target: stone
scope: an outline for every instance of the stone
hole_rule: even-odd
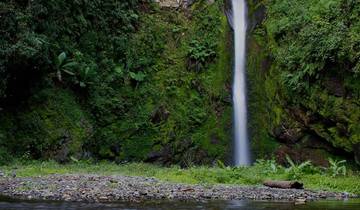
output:
[[[181,8],[179,7],[185,8],[189,7],[194,1],[195,0],[155,0],[153,1],[157,3],[161,6],[159,7],[176,8]],[[208,0],[208,3],[214,2],[214,0]]]
[[[160,7],[164,7],[175,8],[181,7],[180,6],[182,2],[182,0],[153,0],[157,3],[159,3]]]
[[[169,183],[160,181],[155,183],[150,178],[142,177],[116,176],[110,176],[112,177],[93,175],[50,175],[52,176],[10,179],[1,180],[0,187],[0,196],[5,196],[11,198],[44,200],[48,199],[62,201],[104,202],[134,201],[166,199],[185,200],[199,200],[218,199],[223,200],[258,199],[263,200],[265,199],[295,201],[296,198],[298,202],[311,201],[312,199],[331,198],[344,198],[343,193],[321,192],[303,190],[287,189],[281,189],[261,187],[249,187],[233,185],[217,185],[211,186],[193,185]],[[113,188],[108,185],[110,180],[117,180],[119,187]],[[32,188],[24,188],[24,183],[31,183]],[[38,186],[52,186],[50,191]],[[83,185],[90,180],[96,180],[87,185]],[[356,195],[349,194],[350,199]]]

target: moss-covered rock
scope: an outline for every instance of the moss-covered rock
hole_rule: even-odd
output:
[[[18,111],[15,116],[8,116],[9,121],[14,123],[12,125],[5,123],[12,128],[7,131],[7,137],[10,142],[5,143],[11,152],[20,156],[37,158],[54,159],[60,162],[65,162],[72,156],[77,158],[82,156],[83,146],[87,140],[91,137],[93,130],[91,122],[88,115],[83,110],[78,103],[74,95],[67,90],[55,88],[51,89],[45,89],[37,93],[29,99],[27,107]],[[2,128],[6,126],[5,124]]]
[[[349,44],[342,43],[337,45],[331,44],[348,37],[328,27],[332,24],[336,25],[349,17],[340,15],[332,19],[325,15],[356,13],[359,7],[359,3],[350,3],[355,7],[340,7],[341,3],[333,1],[328,5],[318,2],[304,0],[290,5],[288,1],[259,2],[255,1],[249,1],[250,11],[255,27],[251,29],[249,40],[248,67],[250,111],[250,125],[252,132],[252,137],[255,153],[258,145],[268,145],[274,137],[282,146],[277,151],[278,154],[288,153],[311,154],[305,151],[313,151],[313,145],[317,145],[324,155],[316,155],[319,159],[308,157],[318,163],[325,161],[329,152],[333,154],[345,154],[344,158],[354,153],[360,140],[359,134],[360,108],[358,102],[358,82],[354,82],[356,71],[351,73],[351,68],[356,68],[357,59],[351,53],[346,56],[340,56],[342,50],[336,48],[341,45],[345,50],[356,38],[349,40]],[[307,23],[304,14],[317,17]],[[352,34],[353,25],[348,25],[349,29],[348,34]],[[276,150],[275,146],[269,147],[265,151]],[[256,17],[266,17],[264,21],[259,21]],[[326,22],[331,24],[327,25],[320,24],[319,20]],[[359,22],[358,18],[352,20],[355,25]],[[302,160],[301,155],[292,155]],[[262,11],[266,16],[257,14]],[[354,84],[347,89],[349,83]],[[319,146],[318,141],[324,142]],[[316,29],[311,27],[317,25]],[[342,65],[349,62],[347,66]]]
[[[63,161],[72,156],[79,156],[86,141],[86,149],[93,157],[120,161],[158,161],[171,164],[178,163],[185,165],[196,163],[211,163],[217,159],[225,160],[231,144],[231,105],[229,84],[231,76],[231,43],[229,43],[229,30],[223,11],[223,1],[196,1],[184,10],[177,8],[161,8],[151,1],[123,0],[74,2],[70,0],[65,1],[9,2],[0,4],[4,11],[12,15],[5,23],[7,33],[0,41],[5,43],[1,49],[0,74],[9,79],[7,84],[0,84],[0,118],[0,129],[9,141],[1,141],[0,145],[22,156],[37,158],[55,158]],[[28,79],[28,75],[36,75],[29,84],[20,89],[17,83],[19,78]],[[9,99],[7,95],[12,95],[12,107],[6,103]],[[17,55],[26,53],[26,59]],[[27,95],[21,94],[25,88]],[[91,124],[89,115],[94,120]]]
[[[229,85],[231,78],[231,47],[229,30],[226,18],[222,11],[224,5],[221,0],[213,4],[208,4],[204,1],[198,1],[184,11],[160,8],[155,7],[141,13],[138,30],[131,40],[132,48],[129,53],[129,64],[134,66],[127,71],[141,72],[145,75],[143,79],[137,80],[132,77],[126,78],[116,86],[107,82],[108,75],[104,73],[102,81],[92,85],[89,100],[98,125],[90,146],[91,151],[100,157],[120,161],[156,161],[167,164],[177,163],[182,165],[201,164],[211,164],[215,159],[227,160],[231,143],[231,116],[232,116]],[[140,63],[139,66],[133,64]]]

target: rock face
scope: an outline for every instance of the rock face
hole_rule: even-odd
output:
[[[77,31],[71,31],[65,44],[73,47],[67,59],[79,59],[78,65],[84,61],[94,73],[89,80],[97,80],[102,82],[91,82],[93,86],[80,87],[78,75],[70,75],[64,72],[62,84],[52,73],[47,74],[39,69],[50,69],[52,56],[59,53],[57,49],[49,48],[48,53],[31,54],[27,60],[5,58],[4,63],[14,79],[10,88],[22,95],[22,90],[17,87],[30,83],[22,72],[34,73],[26,68],[32,66],[39,76],[32,83],[28,94],[15,99],[0,112],[0,163],[6,163],[13,153],[35,159],[51,159],[62,163],[74,159],[86,158],[107,159],[118,162],[135,161],[157,161],[168,164],[180,164],[191,161],[195,164],[209,164],[218,159],[226,161],[231,140],[231,99],[230,93],[227,88],[231,82],[231,57],[226,49],[231,45],[226,42],[228,34],[227,26],[223,19],[223,5],[206,1],[197,1],[189,8],[182,8],[196,1],[165,0],[152,0],[151,5],[146,0],[129,5],[122,1],[100,1],[95,8],[85,3],[74,7],[87,7],[86,11],[81,10],[82,21],[77,21],[78,16],[70,12],[77,9],[61,4],[51,7],[43,2],[36,2],[36,8],[45,8],[46,12],[35,15],[31,9],[35,6],[27,1],[5,3],[5,11],[11,20],[1,25],[8,27],[8,31],[13,31],[11,26],[20,24],[17,17],[29,16],[23,24],[33,26],[23,30],[31,32],[35,28],[50,24],[63,29],[67,27],[56,20],[57,12],[69,15],[67,20],[80,28],[94,23],[94,29],[79,37]],[[199,40],[194,47],[216,54],[216,59],[208,59],[198,77],[188,70],[186,64],[191,57],[188,46],[195,40]],[[109,61],[105,68],[109,70],[100,74],[94,72],[102,65],[95,57],[86,55],[95,52],[106,51],[114,46],[117,50],[111,53],[127,55],[118,63],[132,69],[131,74],[122,74],[122,67],[116,68],[113,75],[112,55],[107,55],[100,60]],[[62,41],[44,37],[54,28],[44,27],[39,35],[56,46]],[[91,13],[102,10],[97,19],[106,20],[103,24],[92,19]],[[10,34],[4,47],[14,45]],[[38,23],[37,19],[50,15],[43,23]],[[119,22],[119,13],[129,17]],[[152,68],[157,70],[145,74],[146,69]],[[24,82],[18,80],[16,75],[22,75]],[[41,51],[45,47],[49,44],[41,43]],[[26,62],[28,66],[17,69]],[[13,74],[12,67],[19,73]],[[101,38],[101,46],[96,44]],[[4,107],[0,97],[0,107]],[[15,28],[14,38],[18,33]],[[22,38],[21,43],[27,41]],[[80,38],[75,40],[72,36]]]
[[[264,4],[257,0],[249,0],[248,5],[251,12],[249,19],[248,63],[249,93],[250,130],[252,131],[252,142],[255,158],[271,157],[275,153],[276,158],[282,162],[287,161],[283,158],[288,155],[297,162],[309,160],[318,165],[326,165],[329,155],[334,155],[342,159],[355,160],[359,165],[360,161],[360,129],[359,125],[360,113],[358,90],[346,84],[353,84],[354,78],[350,75],[343,76],[340,74],[342,67],[330,63],[324,66],[319,78],[315,78],[309,83],[309,87],[301,91],[295,91],[280,78],[286,71],[290,71],[292,67],[288,66],[282,66],[281,59],[274,56],[280,48],[286,49],[285,45],[281,46],[276,44],[279,48],[272,50],[268,50],[268,45],[273,46],[269,41],[268,35],[258,36],[260,31],[274,26],[266,25],[271,20],[279,22],[277,18],[268,16],[266,21],[262,21],[267,15],[267,9],[278,4]],[[282,31],[280,37],[292,40],[292,36]],[[277,44],[286,42],[273,39]],[[316,42],[311,45],[316,47]],[[343,62],[333,61],[338,64]],[[301,83],[306,84],[305,79]],[[328,39],[332,38],[323,36]]]
[[[52,159],[62,163],[70,160],[71,155],[76,158],[80,158],[83,152],[82,146],[85,141],[87,141],[93,130],[93,127],[87,114],[76,101],[74,95],[68,91],[57,88],[50,88],[38,92],[31,97],[28,102],[29,106],[28,110],[20,111],[17,113],[16,118],[19,119],[16,129],[7,129],[7,135],[10,140],[8,145],[9,151],[14,151],[20,154],[25,153],[31,147],[31,157],[37,158]],[[7,128],[3,120],[0,124],[0,129]],[[13,122],[14,118],[9,117],[7,121]],[[1,135],[0,142],[2,142]]]
[[[194,3],[194,0],[154,0],[154,2],[159,3],[159,4],[161,7],[174,8],[179,8],[181,7],[186,8],[190,6]],[[214,0],[207,0],[208,3],[211,4],[215,2]]]
[[[186,3],[189,1],[185,0],[154,0],[157,4],[158,2],[160,6],[163,7],[176,8],[183,7],[188,4]]]

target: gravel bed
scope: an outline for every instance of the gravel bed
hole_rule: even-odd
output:
[[[321,191],[282,189],[254,186],[249,187],[232,185],[216,185],[212,186],[202,185],[193,185],[169,183],[160,181],[154,178],[119,176],[78,175],[77,175],[50,175],[52,176],[29,178],[0,178],[0,196],[16,199],[35,200],[68,201],[97,202],[134,201],[153,200],[245,200],[280,200],[287,201],[329,199],[343,199],[354,196],[345,193],[337,193]]]

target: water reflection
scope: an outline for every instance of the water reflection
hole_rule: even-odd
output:
[[[329,201],[311,202],[304,205],[296,205],[290,202],[270,202],[248,201],[220,201],[198,202],[185,202],[163,201],[153,202],[131,203],[122,203],[100,204],[79,203],[61,202],[33,202],[11,201],[0,201],[0,209],[13,210],[68,210],[116,210],[120,209],[127,210],[186,210],[200,209],[215,210],[360,210],[360,200],[351,200],[349,201]]]

